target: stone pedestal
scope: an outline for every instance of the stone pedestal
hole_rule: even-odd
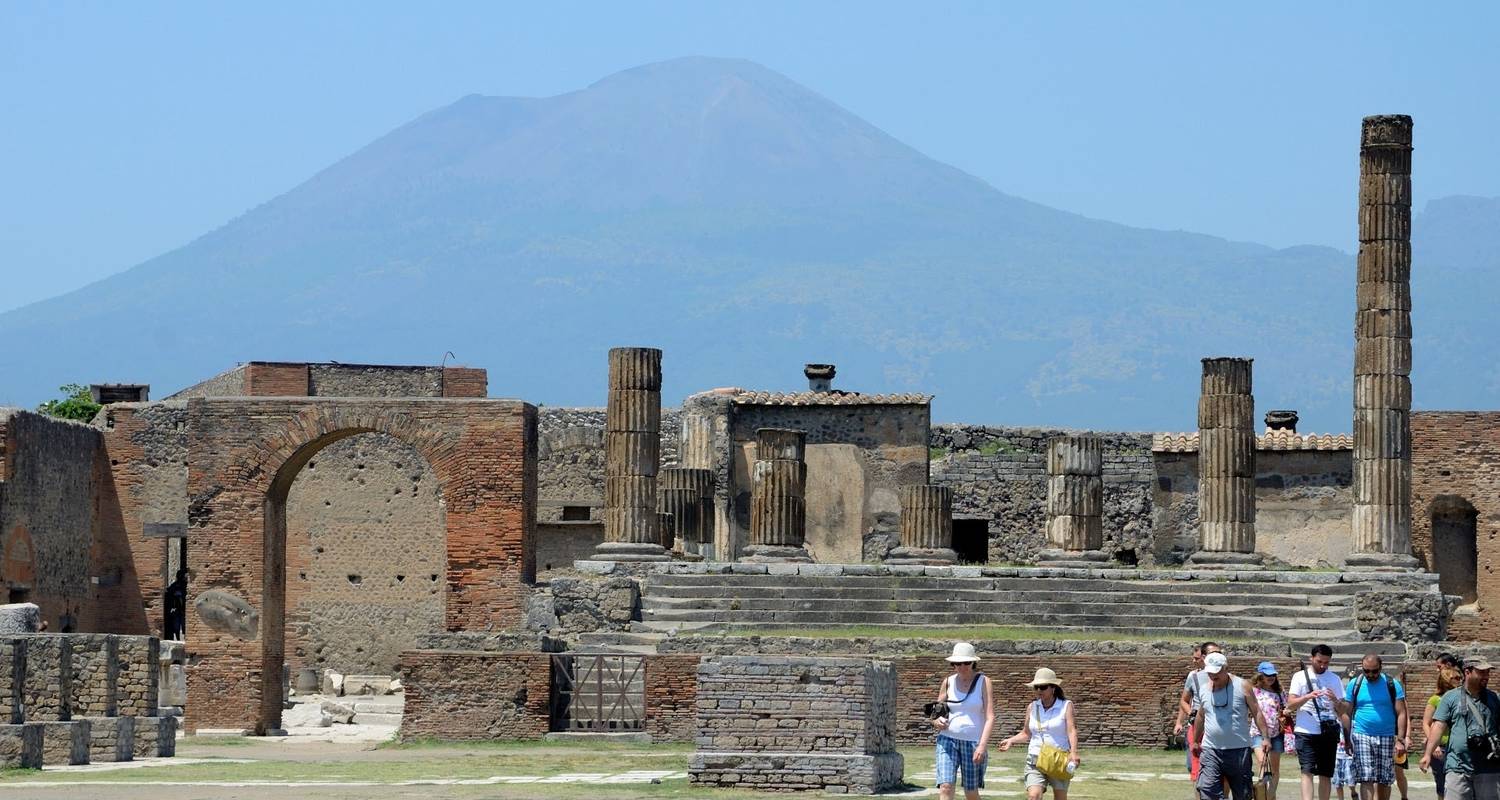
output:
[[[1048,474],[1045,530],[1049,546],[1039,554],[1039,563],[1044,566],[1098,566],[1109,560],[1103,549],[1102,513],[1103,509],[1102,440],[1095,436],[1059,436],[1048,439],[1046,457]]]
[[[43,723],[0,724],[0,769],[42,769],[44,760]]]
[[[139,758],[170,757],[175,756],[175,747],[178,725],[176,717],[154,717],[136,717],[134,725],[134,757]]]
[[[1255,531],[1255,464],[1256,444],[1252,382],[1252,360],[1237,358],[1204,358],[1202,362],[1202,383],[1198,411],[1200,442],[1198,461],[1199,473],[1199,498],[1200,548],[1187,562],[1195,567],[1244,569],[1260,566],[1264,558],[1256,552]]]
[[[920,564],[941,565],[957,563],[957,554],[952,548],[952,487],[936,485],[906,485],[899,488],[901,507],[901,544],[890,552],[885,562],[893,564]]]
[[[684,555],[701,557],[704,553],[704,544],[712,544],[712,523],[714,491],[712,471],[707,469],[675,467],[663,470],[658,477],[658,490],[661,496],[659,507],[677,517],[677,534],[674,550]]]
[[[1350,569],[1404,570],[1417,568],[1418,562],[1411,554],[1410,374],[1412,366],[1411,327],[1411,172],[1412,120],[1403,115],[1365,117],[1361,136],[1355,346],[1353,552],[1345,561]]]
[[[129,716],[118,717],[92,717],[88,719],[90,740],[89,745],[90,762],[95,763],[132,761],[134,752],[134,725],[136,718]]]
[[[595,550],[595,560],[636,561],[668,561],[657,514],[656,479],[660,457],[660,417],[661,351],[650,348],[614,348],[609,351],[609,378],[605,433],[605,541]]]
[[[750,542],[742,551],[741,560],[756,562],[812,562],[805,548],[805,493],[806,473],[804,432],[784,429],[759,429],[757,434],[751,505]]]
[[[43,761],[46,766],[77,765],[89,764],[91,731],[90,721],[84,720],[72,720],[70,721],[50,721],[41,723],[43,743]]]

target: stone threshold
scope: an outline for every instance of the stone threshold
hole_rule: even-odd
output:
[[[1318,585],[1345,583],[1355,584],[1436,585],[1437,574],[1423,571],[1399,572],[1346,571],[1340,572],[1316,572],[1292,570],[1176,569],[1145,569],[1110,567],[934,566],[930,565],[703,562],[624,562],[597,560],[573,561],[573,569],[584,574],[645,576],[654,575],[793,575],[815,577],[909,577],[915,576],[963,578],[1054,578],[1115,580],[1274,583]]]

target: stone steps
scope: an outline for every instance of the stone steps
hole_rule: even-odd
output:
[[[1212,602],[1184,603],[1163,603],[1160,597],[1142,595],[1119,599],[1093,593],[1059,593],[1053,596],[1028,595],[1016,598],[996,597],[939,599],[886,599],[860,600],[856,607],[898,614],[913,613],[982,613],[1039,615],[1062,614],[1109,614],[1118,609],[1126,609],[1135,614],[1179,615],[1185,613],[1212,615],[1249,615],[1265,618],[1295,618],[1318,622],[1348,620],[1350,616],[1348,607],[1333,605],[1281,605],[1226,601],[1222,598],[1204,598]],[[645,614],[674,619],[679,612],[815,611],[829,609],[830,599],[780,596],[768,597],[758,596],[707,598],[690,598],[649,596],[643,599],[642,608]]]
[[[811,624],[836,625],[985,625],[1055,627],[1059,626],[1098,630],[1117,630],[1146,627],[1180,631],[1226,631],[1232,629],[1250,634],[1272,635],[1281,630],[1309,629],[1302,621],[1292,618],[1238,617],[1231,615],[1207,616],[1185,605],[1184,611],[1175,615],[1130,613],[1130,607],[1099,613],[1034,613],[1004,611],[929,611],[893,612],[888,610],[828,609],[811,611],[777,610],[697,611],[684,610],[669,612],[643,611],[643,621],[652,623],[695,622],[759,626],[770,623],[792,626]],[[1312,630],[1352,630],[1354,625],[1330,617]]]
[[[961,586],[941,588],[866,587],[860,588],[814,587],[798,585],[757,585],[706,587],[657,586],[647,585],[645,597],[671,601],[697,599],[707,601],[723,599],[778,598],[830,601],[994,601],[1015,602],[1064,600],[1070,598],[1105,600],[1120,602],[1153,602],[1171,595],[1175,604],[1186,598],[1192,602],[1212,601],[1218,604],[1270,605],[1286,607],[1340,606],[1348,602],[1348,596],[1340,594],[1325,595],[1248,593],[1226,588],[1220,592],[1168,593],[1165,589],[1125,591],[1097,590],[1070,590],[1039,586],[1022,589],[996,589]]]
[[[984,591],[1021,591],[1166,592],[1176,595],[1230,593],[1250,595],[1279,595],[1310,598],[1352,595],[1371,587],[1364,583],[1293,583],[1270,581],[1186,580],[1128,580],[1099,578],[1021,577],[868,576],[748,575],[744,574],[653,574],[646,579],[646,591],[669,588],[686,591],[692,586],[713,589],[735,589],[745,587],[777,587],[824,588],[845,591],[865,589],[890,590],[927,589],[941,591],[968,589]]]

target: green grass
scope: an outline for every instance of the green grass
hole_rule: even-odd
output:
[[[933,461],[941,459],[948,455],[948,451],[946,448],[938,447],[929,447],[929,460]]]
[[[1197,641],[1196,637],[1185,635],[1178,637],[1155,635],[1151,636],[1100,631],[1070,631],[1060,634],[1042,628],[990,625],[942,626],[890,625],[868,625],[786,628],[739,626],[722,631],[704,630],[680,634],[680,636],[704,635],[740,637],[753,636],[775,638],[787,637],[835,639],[854,638],[884,638],[893,639],[914,638],[937,639],[956,639],[968,641],[1033,641],[1037,640],[1112,641]]]

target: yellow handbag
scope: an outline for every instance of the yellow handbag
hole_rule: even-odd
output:
[[[1067,781],[1074,776],[1067,768],[1070,758],[1070,752],[1049,744],[1043,743],[1035,763],[1037,769],[1045,776],[1052,780]],[[1037,726],[1037,735],[1041,737],[1043,730],[1040,718],[1040,702],[1033,702],[1033,708]]]

